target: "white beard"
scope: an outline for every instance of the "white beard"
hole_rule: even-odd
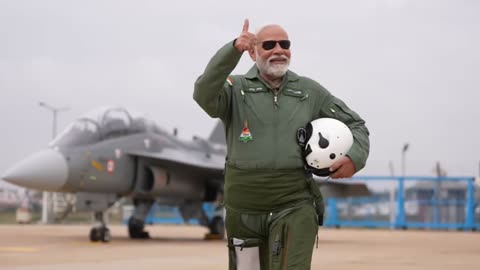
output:
[[[280,78],[284,76],[288,70],[290,59],[283,55],[282,56],[274,55],[270,56],[266,61],[257,55],[257,59],[256,64],[261,73],[267,75],[268,77],[275,78]],[[274,58],[282,58],[286,60],[286,64],[271,64],[270,60]]]

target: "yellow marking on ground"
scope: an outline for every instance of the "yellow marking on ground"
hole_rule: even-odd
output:
[[[23,252],[27,253],[32,252],[38,252],[38,249],[34,248],[26,247],[0,247],[0,252]]]

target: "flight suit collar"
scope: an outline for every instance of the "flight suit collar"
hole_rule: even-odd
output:
[[[254,78],[260,79],[262,80],[257,67],[255,63],[250,70],[245,74],[245,77],[248,79],[256,79]],[[286,74],[288,82],[289,81],[295,81],[299,79],[299,76],[295,73],[289,70],[288,70]]]

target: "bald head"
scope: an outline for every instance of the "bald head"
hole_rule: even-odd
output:
[[[274,34],[283,34],[286,38],[284,39],[288,39],[288,34],[285,30],[284,28],[279,25],[275,24],[269,24],[271,25],[266,25],[262,27],[256,32],[257,40],[261,42],[262,41],[266,39],[261,39],[267,37],[268,37]]]

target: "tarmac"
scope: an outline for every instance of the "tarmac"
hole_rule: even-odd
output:
[[[126,227],[121,225],[110,226],[113,240],[109,243],[93,243],[88,240],[90,226],[84,225],[0,225],[0,270],[80,270],[107,269],[123,270],[172,269],[228,270],[226,240],[202,240],[207,229],[197,226],[158,225],[146,227],[153,239],[148,240],[130,240],[127,235]],[[313,254],[312,269],[361,270],[387,269],[392,270],[402,269],[415,270],[435,269],[474,270],[480,269],[480,232],[442,231],[406,231],[363,229],[328,229],[320,228],[319,233],[319,243]]]

